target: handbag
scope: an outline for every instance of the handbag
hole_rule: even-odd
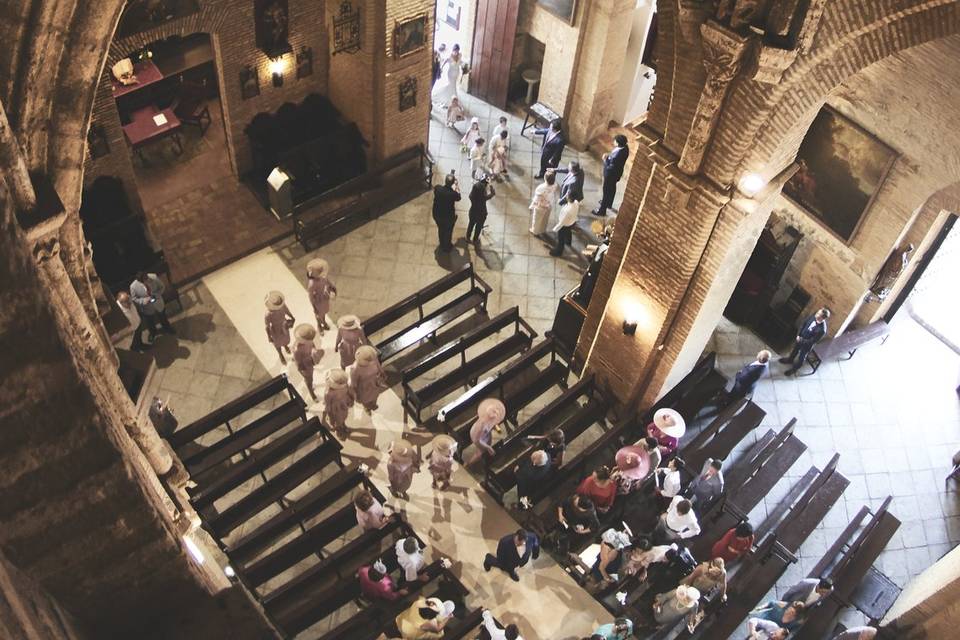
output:
[[[287,317],[289,318],[285,318],[284,324],[287,329],[290,329],[294,327],[295,323],[295,319],[293,318]]]

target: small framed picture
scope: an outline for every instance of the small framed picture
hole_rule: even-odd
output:
[[[445,23],[454,29],[459,31],[462,8],[460,0],[446,0],[446,7],[444,19]]]
[[[313,61],[312,48],[308,47],[303,47],[301,51],[296,56],[296,77],[299,79],[313,75]]]
[[[413,76],[409,76],[401,82],[399,86],[399,110],[401,112],[416,106],[417,78]]]
[[[424,49],[427,41],[427,14],[422,14],[414,18],[401,22],[397,21],[394,32],[394,41],[393,45],[395,57],[403,57]]]
[[[256,70],[250,65],[246,65],[240,72],[241,95],[244,100],[252,98],[260,95],[259,79]]]

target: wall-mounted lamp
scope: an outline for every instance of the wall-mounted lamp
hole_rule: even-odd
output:
[[[622,328],[625,335],[631,336],[635,334],[637,329],[638,323],[636,319],[632,319],[626,318],[623,322]]]
[[[742,177],[739,183],[739,188],[742,193],[751,198],[761,191],[767,184],[763,177],[756,173],[748,173]]]
[[[284,82],[283,73],[286,67],[286,64],[282,55],[278,57],[270,60],[269,69],[272,75],[272,83],[274,87],[282,87]]]
[[[625,305],[624,312],[624,318],[622,327],[624,335],[632,336],[636,333],[641,315],[641,309],[637,303],[629,303]]]

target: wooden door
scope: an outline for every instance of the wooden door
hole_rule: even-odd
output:
[[[506,106],[512,57],[518,17],[519,0],[478,0],[476,19],[470,64],[470,93],[503,110]]]

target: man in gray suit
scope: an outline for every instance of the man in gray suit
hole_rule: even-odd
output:
[[[176,333],[166,316],[163,295],[165,285],[156,274],[139,271],[130,286],[130,295],[139,313],[146,322],[151,342],[156,336],[159,324],[164,332],[171,334]]]
[[[798,601],[803,602],[808,610],[812,607],[818,604],[832,592],[834,587],[832,581],[828,578],[807,578],[794,585],[783,594],[782,600],[788,602],[794,602]]]
[[[722,460],[712,458],[708,458],[701,472],[690,484],[687,491],[690,500],[698,517],[702,516],[721,495],[724,488],[724,480],[722,472]]]

